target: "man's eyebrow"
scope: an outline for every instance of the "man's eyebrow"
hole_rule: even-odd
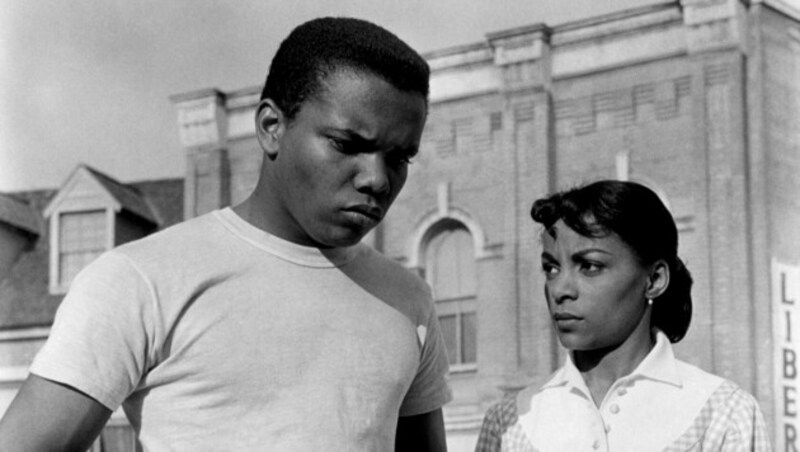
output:
[[[374,140],[365,137],[360,134],[354,130],[348,128],[344,128],[332,127],[328,129],[328,133],[340,135],[344,138],[357,143],[361,143],[368,144],[374,142]]]
[[[333,128],[331,133],[336,136],[339,136],[341,140],[346,140],[355,149],[374,149],[378,147],[378,141],[375,139],[365,137],[356,131],[348,128],[339,129],[337,128]],[[413,154],[417,154],[415,150]]]
[[[359,147],[365,146],[372,147],[377,146],[377,140],[364,137],[364,136],[353,130],[348,128],[331,128],[330,134],[331,133],[344,136],[342,138],[351,142],[354,146]],[[391,151],[405,154],[409,158],[415,157],[420,152],[420,146],[417,144],[406,147],[394,147]]]

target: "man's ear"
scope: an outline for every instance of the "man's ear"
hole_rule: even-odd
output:
[[[652,267],[649,275],[647,288],[645,294],[647,298],[652,299],[656,298],[665,292],[670,282],[670,273],[668,264],[663,260],[658,260]]]
[[[285,128],[285,117],[282,112],[271,99],[265,99],[260,102],[257,108],[256,119],[256,135],[259,143],[269,159],[273,160],[277,157],[280,147],[280,139]]]

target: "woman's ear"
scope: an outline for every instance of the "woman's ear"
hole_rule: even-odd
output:
[[[280,149],[280,138],[285,128],[285,117],[282,112],[271,99],[265,99],[260,102],[257,108],[256,119],[256,134],[258,141],[268,158],[274,160],[277,156]]]
[[[668,264],[663,260],[659,260],[652,265],[648,281],[648,283],[645,295],[648,299],[654,299],[663,294],[666,290],[669,284],[670,278],[670,273]]]

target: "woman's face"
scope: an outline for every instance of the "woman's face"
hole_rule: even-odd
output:
[[[542,268],[546,277],[545,294],[552,320],[562,345],[569,350],[585,351],[617,347],[627,341],[649,338],[650,312],[645,297],[649,277],[647,269],[639,263],[631,248],[613,233],[601,238],[592,238],[579,235],[560,220],[543,235]]]

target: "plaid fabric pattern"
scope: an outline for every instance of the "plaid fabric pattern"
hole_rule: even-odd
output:
[[[515,395],[508,396],[498,403],[489,408],[486,413],[476,447],[476,452],[539,452],[530,443],[518,422],[516,399]]]
[[[741,389],[730,381],[725,381],[710,397],[691,427],[663,452],[698,452],[702,451],[707,452],[727,451],[767,452],[771,450],[763,418],[755,400],[751,395]]]
[[[540,452],[532,446],[518,422],[516,396],[507,396],[504,400],[490,407],[485,416],[476,447],[476,452]]]
[[[690,428],[668,447],[663,452],[770,452],[771,449],[763,418],[754,398],[730,381],[725,381],[709,398]],[[490,408],[485,415],[475,452],[540,452],[530,442],[518,422],[516,396],[508,396]]]

